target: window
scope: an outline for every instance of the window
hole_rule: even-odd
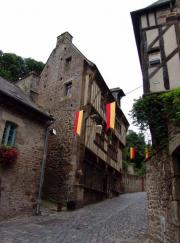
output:
[[[5,126],[2,139],[2,144],[6,145],[13,146],[15,141],[16,131],[17,126],[14,123],[7,121],[5,125]]]
[[[103,149],[104,149],[104,143],[105,139],[103,133],[102,135],[98,133],[96,133],[95,141],[98,146]]]
[[[70,97],[72,94],[72,82],[68,82],[70,83],[66,83],[65,86],[65,96]]]
[[[101,108],[105,113],[106,109],[106,104],[105,99],[102,95],[101,98]]]
[[[149,66],[152,67],[158,66],[161,62],[160,63],[160,59],[156,59],[149,61]]]
[[[116,161],[117,161],[117,153],[118,141],[116,137],[114,136],[113,136],[110,141],[110,144],[108,144],[108,153],[109,157]]]
[[[69,70],[71,65],[72,57],[69,57],[65,59],[65,70],[68,71]]]
[[[152,68],[150,67],[155,67],[161,64],[161,58],[160,51],[159,47],[153,47],[155,48],[151,48],[148,52],[149,56],[149,67]]]
[[[116,121],[115,125],[117,130],[120,135],[121,133],[121,124],[119,120],[117,118]]]

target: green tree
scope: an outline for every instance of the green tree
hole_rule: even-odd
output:
[[[34,71],[40,74],[44,66],[45,65],[41,62],[37,62],[36,60],[29,58],[25,58],[25,59],[12,53],[3,53],[1,50],[0,52],[0,76],[1,76],[10,81],[15,81],[24,76],[31,71]]]
[[[146,144],[145,139],[143,133],[137,133],[133,131],[129,131],[126,138],[126,145],[125,154],[124,156],[126,161],[135,163],[135,166],[140,169],[143,165],[143,161],[145,160],[145,152]],[[130,147],[134,147],[136,152],[135,153],[135,158],[132,162],[130,159]]]
[[[133,107],[131,113],[133,119],[133,123],[140,127],[141,131],[146,130],[149,128],[151,133],[152,139],[152,143],[154,150],[158,150],[168,144],[168,124],[170,123],[176,125],[174,126],[179,126],[180,122],[180,88],[177,88],[166,92],[153,94],[144,96],[134,101]]]

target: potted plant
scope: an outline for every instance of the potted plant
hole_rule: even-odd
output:
[[[0,164],[5,165],[3,166],[8,165],[6,166],[13,165],[15,163],[18,155],[18,152],[16,148],[14,147],[7,146],[3,145],[1,145],[0,148]]]

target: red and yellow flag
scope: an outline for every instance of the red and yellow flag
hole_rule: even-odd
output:
[[[134,147],[130,147],[130,159],[133,160],[135,159],[135,148]]]
[[[106,129],[108,130],[110,128],[114,129],[115,128],[115,124],[116,108],[116,102],[114,102],[106,104]]]
[[[75,135],[79,135],[80,136],[82,128],[83,114],[83,110],[79,110],[81,111],[77,111],[75,114],[75,120],[74,129],[74,133]]]

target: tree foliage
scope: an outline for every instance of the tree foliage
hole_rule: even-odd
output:
[[[36,73],[40,74],[44,66],[44,64],[33,59],[29,58],[23,58],[12,53],[3,53],[1,50],[0,52],[0,76],[13,82],[23,77],[31,71],[35,71]]]
[[[145,159],[145,152],[146,144],[145,139],[143,133],[137,133],[133,131],[131,131],[127,134],[126,141],[126,147],[124,153],[124,161],[127,161],[124,163],[124,167],[126,165],[127,167],[127,164],[133,162],[134,163],[136,168],[141,169],[143,166],[143,162]],[[132,161],[130,159],[130,147],[134,147],[136,152],[135,155],[135,159]]]
[[[180,88],[178,88],[164,93],[154,94],[148,95],[140,98],[134,102],[132,112],[131,110],[131,115],[133,119],[133,123],[138,126],[142,131],[149,128],[151,132],[152,138],[152,142],[156,150],[160,145],[163,146],[167,144],[168,138],[168,125],[170,121],[176,124],[180,123]]]

